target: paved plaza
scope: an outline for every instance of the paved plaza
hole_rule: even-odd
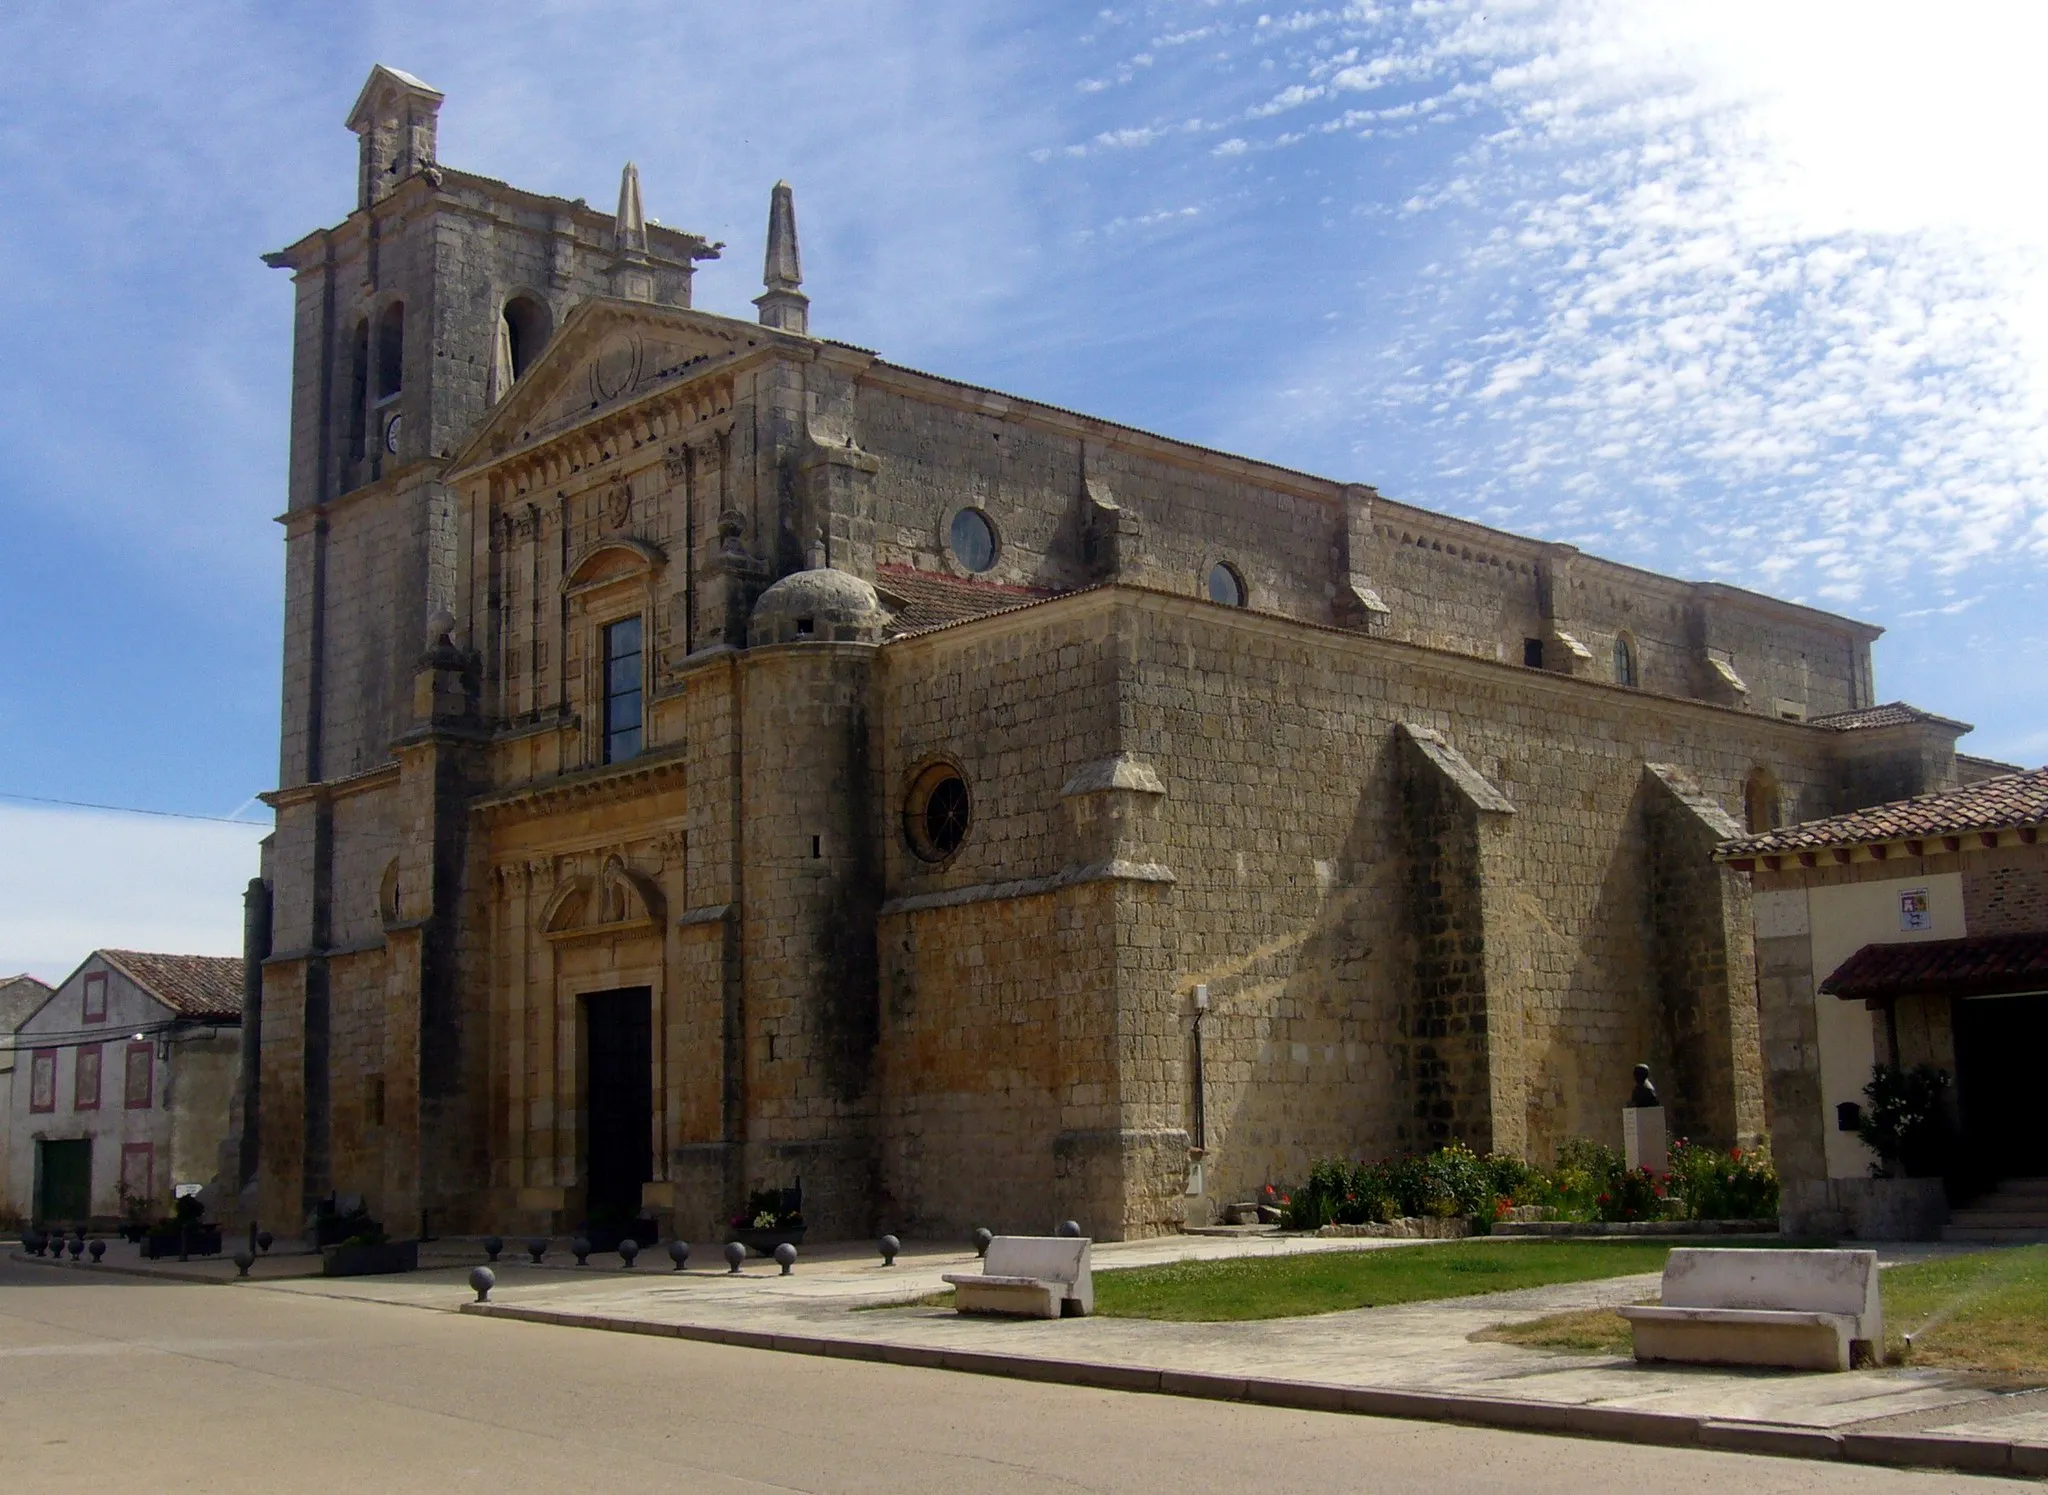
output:
[[[538,1268],[508,1245],[487,1310],[474,1307],[465,1277],[484,1254],[473,1241],[434,1243],[421,1272],[397,1277],[330,1279],[313,1276],[314,1257],[269,1256],[236,1294],[346,1300],[536,1320],[527,1327],[623,1330],[909,1364],[943,1364],[1010,1375],[1335,1407],[1374,1408],[1382,1404],[1334,1399],[1333,1389],[1408,1395],[1419,1416],[1580,1431],[1652,1442],[1697,1441],[1678,1420],[1703,1419],[1724,1446],[1784,1448],[1786,1436],[1820,1434],[1840,1457],[1840,1439],[1931,1435],[2020,1446],[2022,1467],[2048,1466],[2048,1392],[1997,1393],[1940,1370],[1888,1369],[1828,1375],[1699,1367],[1641,1367],[1625,1357],[1570,1355],[1470,1340],[1474,1332],[1502,1322],[1655,1298],[1658,1277],[1641,1275],[1461,1299],[1267,1321],[1191,1324],[1108,1318],[1020,1321],[969,1318],[911,1301],[942,1290],[942,1273],[976,1269],[971,1250],[912,1244],[891,1268],[864,1244],[811,1250],[789,1277],[757,1258],[733,1276],[713,1246],[699,1247],[680,1273],[660,1251],[644,1252],[634,1270],[605,1254],[579,1269],[558,1243]],[[1097,1270],[1191,1257],[1360,1249],[1433,1250],[1429,1243],[1184,1236],[1095,1246]],[[228,1262],[165,1264],[160,1270],[225,1285],[235,1273]],[[21,1270],[87,1277],[94,1268],[23,1263]],[[1899,1246],[1884,1250],[1888,1262],[1943,1248]],[[598,1343],[623,1343],[620,1334],[594,1334]]]
[[[462,1297],[459,1266],[399,1279],[331,1283],[278,1277],[237,1288],[0,1259],[0,1397],[11,1433],[6,1467],[14,1483],[39,1489],[145,1477],[150,1489],[231,1492],[362,1486],[390,1490],[556,1491],[618,1486],[714,1493],[778,1490],[953,1495],[960,1491],[1182,1492],[1191,1487],[1245,1489],[1275,1483],[1326,1490],[1567,1492],[1640,1490],[1652,1478],[1661,1495],[1742,1488],[1751,1495],[1841,1489],[1846,1470],[1810,1461],[1547,1437],[1526,1433],[1107,1391],[515,1322],[443,1311]],[[825,1282],[855,1272],[821,1263],[792,1280],[757,1278],[742,1290],[708,1277],[636,1283],[641,1296],[792,1305],[835,1313]],[[509,1297],[616,1293],[619,1274],[514,1270],[505,1275]],[[1954,1489],[1953,1474],[1860,1468],[1855,1485],[1876,1495]]]

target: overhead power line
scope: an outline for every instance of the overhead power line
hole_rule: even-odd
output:
[[[0,791],[0,799],[73,808],[83,808],[109,812],[263,828],[264,822],[191,813],[89,802]]]

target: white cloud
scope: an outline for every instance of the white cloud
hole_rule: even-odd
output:
[[[26,971],[52,983],[67,974],[95,948],[123,948],[187,954],[239,955],[242,948],[242,894],[259,867],[258,844],[269,828],[97,812],[0,804],[0,843],[8,852],[0,861],[0,975]]]
[[[1474,1],[1365,16],[1298,12],[1271,53],[1300,77],[1242,115],[1323,113],[1323,121],[1264,138],[1249,129],[1230,153],[1285,149],[1328,131],[1486,111],[1491,123],[1433,181],[1409,186],[1400,211],[1455,247],[1449,274],[1421,279],[1395,318],[1360,318],[1357,339],[1336,338],[1246,415],[1246,432],[1284,421],[1305,430],[1346,415],[1373,434],[1392,419],[1439,430],[1436,480],[1455,479],[1460,506],[1516,528],[1577,527],[1580,542],[1685,572],[1754,577],[1844,606],[1910,574],[1949,578],[2048,544],[2048,202],[2032,190],[2036,59],[2048,13],[2015,6],[1962,10],[1932,27],[1919,7],[1862,4],[1643,6],[1624,0],[1534,0],[1483,7]],[[1338,112],[1324,92],[1399,89],[1383,109]],[[1473,311],[1448,323],[1439,308],[1452,295]]]

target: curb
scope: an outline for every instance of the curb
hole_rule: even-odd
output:
[[[237,1276],[217,1277],[205,1276],[162,1268],[107,1263],[60,1261],[30,1256],[18,1250],[8,1253],[11,1260],[32,1266],[55,1270],[75,1271],[87,1275],[119,1275],[195,1285],[232,1285],[250,1283],[306,1280],[299,1276],[243,1279]]]
[[[1174,1370],[686,1324],[673,1324],[471,1301],[460,1306],[462,1314],[565,1327],[673,1338],[740,1348],[803,1354],[1105,1389],[1600,1439],[1630,1443],[1971,1473],[2048,1476],[2048,1443],[2016,1442],[1933,1433],[1861,1433],[1628,1409],[1352,1387],[1334,1384]]]

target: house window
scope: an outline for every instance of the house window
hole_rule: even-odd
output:
[[[34,1050],[31,1065],[31,1112],[51,1112],[55,1110],[56,1092],[56,1072],[58,1051],[54,1048]]]
[[[152,1143],[125,1143],[121,1151],[119,1185],[119,1193],[125,1208],[130,1200],[145,1204],[154,1202],[154,1149]]]
[[[154,1068],[153,1045],[147,1041],[128,1044],[125,1055],[125,1107],[130,1110],[149,1109],[153,1103],[153,1080]]]
[[[105,972],[92,972],[85,975],[83,989],[82,1021],[89,1024],[102,1023],[107,1020],[106,977]]]
[[[75,1064],[74,1109],[81,1111],[99,1109],[102,1052],[99,1044],[80,1046],[76,1051]]]
[[[1532,637],[1524,639],[1523,656],[1523,665],[1528,668],[1539,669],[1544,668],[1544,640]]]
[[[1617,684],[1635,688],[1638,684],[1636,655],[1633,643],[1626,633],[1616,636],[1613,652],[1614,679]]]
[[[620,762],[636,756],[641,751],[643,715],[642,664],[642,620],[636,616],[610,625],[603,630],[604,676],[604,762]]]

